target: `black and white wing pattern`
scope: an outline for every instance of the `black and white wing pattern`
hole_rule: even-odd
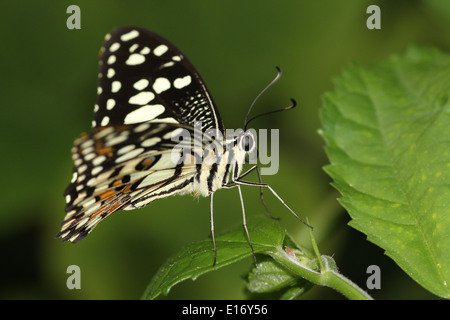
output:
[[[170,42],[158,35],[145,29],[134,27],[124,27],[116,30],[106,36],[104,45],[101,50],[98,96],[94,117],[93,126],[119,125],[146,122],[163,122],[178,123],[193,126],[193,121],[202,121],[203,130],[211,128],[219,129],[223,133],[223,126],[220,116],[206,87],[199,73],[183,54]]]
[[[73,177],[64,194],[66,201],[66,216],[57,235],[64,241],[76,242],[84,238],[99,222],[112,213],[120,209],[132,209],[141,207],[156,199],[178,193],[186,193],[194,191],[192,185],[197,169],[191,154],[186,154],[176,148],[177,144],[172,138],[181,128],[193,132],[194,121],[202,121],[202,131],[209,129],[217,129],[223,132],[223,126],[220,116],[200,75],[183,54],[172,44],[158,35],[145,29],[134,27],[124,27],[116,30],[106,36],[104,45],[100,52],[100,67],[97,103],[94,108],[94,118],[91,132],[84,134],[76,140],[72,149],[72,157],[74,162]]]

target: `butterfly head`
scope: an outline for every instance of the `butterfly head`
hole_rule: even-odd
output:
[[[227,139],[229,141],[226,146],[233,148],[236,157],[238,162],[243,163],[249,163],[250,156],[257,153],[256,143],[256,139],[255,135],[254,130],[250,129],[246,131],[239,130],[232,136]]]
[[[256,148],[255,137],[253,133],[249,130],[246,130],[248,131],[242,133],[238,138],[239,139],[238,143],[238,147],[243,151],[249,153],[253,152]]]

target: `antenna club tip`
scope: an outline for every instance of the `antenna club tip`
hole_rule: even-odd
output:
[[[279,66],[277,65],[275,65],[275,67],[279,75],[281,75],[282,72]]]
[[[290,98],[292,105],[289,106],[285,108],[285,110],[289,110],[295,108],[297,105],[297,103],[295,99],[291,98]]]
[[[290,98],[291,101],[293,105],[292,108],[296,106],[297,104],[296,100],[292,98]]]

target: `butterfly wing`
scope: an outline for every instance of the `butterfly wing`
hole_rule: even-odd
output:
[[[114,124],[115,125],[136,123],[149,121],[156,122],[173,122],[193,126],[196,120],[202,121],[202,130],[216,128],[223,132],[223,126],[222,121],[208,90],[198,72],[184,55],[169,41],[150,31],[135,27],[124,27],[116,30],[106,36],[104,45],[101,50],[98,96],[94,117],[93,126]]]
[[[72,151],[73,160],[75,164],[72,180],[64,193],[66,200],[66,214],[59,236],[65,241],[77,242],[83,238],[102,220],[112,213],[120,209],[132,209],[141,207],[158,198],[165,197],[175,193],[189,192],[196,172],[193,156],[190,152],[185,152],[186,144],[174,142],[172,138],[180,129],[187,130],[176,125],[163,123],[143,123],[139,124],[95,128],[88,134],[83,135],[75,141]]]
[[[106,36],[104,45],[100,52],[100,67],[97,103],[94,108],[93,130],[76,140],[72,152],[74,164],[73,177],[64,194],[66,201],[66,215],[58,236],[64,241],[76,242],[84,238],[99,222],[112,213],[120,209],[128,210],[141,207],[156,199],[174,194],[192,191],[192,182],[197,171],[194,160],[186,161],[186,157],[194,157],[191,153],[185,155],[174,147],[179,146],[171,138],[174,132],[181,129],[187,130],[194,136],[194,121],[202,121],[201,130],[214,129],[223,131],[222,121],[202,79],[196,70],[188,60],[173,44],[154,33],[144,29],[135,27],[124,27],[116,30]]]

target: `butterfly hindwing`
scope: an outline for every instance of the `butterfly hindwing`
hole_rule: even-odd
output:
[[[183,153],[183,144],[174,140],[174,135],[182,129],[179,125],[162,123],[143,123],[139,124],[94,128],[89,134],[85,134],[75,141],[72,151],[72,157],[75,164],[72,180],[64,193],[66,200],[66,217],[62,224],[62,228],[59,234],[63,239],[75,242],[80,240],[92,230],[97,224],[111,213],[120,209],[132,209],[144,206],[155,199],[170,195],[174,193],[189,192],[189,184],[196,172],[193,158],[186,162],[186,157],[191,157],[191,153]]]

